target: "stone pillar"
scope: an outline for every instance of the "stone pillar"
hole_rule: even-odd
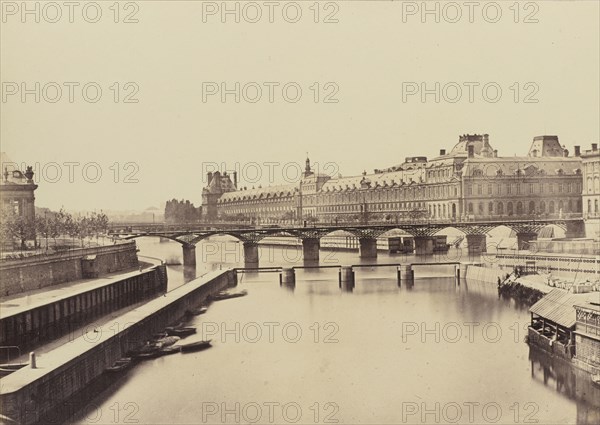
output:
[[[280,274],[280,284],[287,285],[291,285],[295,284],[295,270],[292,268],[283,268]]]
[[[537,233],[533,232],[519,232],[521,233],[517,233],[517,245],[519,250],[527,250],[529,247],[529,242],[537,240]]]
[[[426,236],[414,236],[415,250],[415,255],[429,255],[433,254],[434,240],[432,237]]]
[[[359,238],[359,254],[360,258],[377,258],[377,240],[374,238]]]
[[[462,278],[462,279],[466,278],[467,269],[468,265],[467,263],[460,263],[458,267],[457,268],[457,278]]]
[[[186,266],[195,266],[196,264],[196,246],[191,244],[184,244],[186,245],[182,245],[183,253],[183,265]]]
[[[344,290],[352,291],[355,285],[355,274],[351,266],[341,266],[339,273],[339,287]]]
[[[259,255],[258,244],[253,242],[243,242],[244,257],[244,261],[246,266],[257,267],[259,262]]]
[[[413,272],[412,267],[409,263],[408,265],[403,265],[399,266],[397,270],[398,280],[398,286],[401,286],[401,283],[403,279],[410,287],[414,281],[414,270]]]
[[[567,222],[566,230],[565,235],[566,238],[581,238],[586,237],[585,225],[582,219],[581,221],[571,222]],[[590,235],[590,237],[594,237],[596,235]]]
[[[319,261],[319,256],[320,240],[317,238],[302,239],[303,253],[303,259],[306,261]]]
[[[468,254],[471,255],[476,255],[487,252],[486,243],[486,234],[468,234],[466,235]]]

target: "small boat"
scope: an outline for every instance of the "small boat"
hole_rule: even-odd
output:
[[[161,350],[161,348],[156,348],[152,351],[149,351],[141,353],[138,354],[133,357],[136,359],[142,360],[153,359],[159,357],[162,355]]]
[[[165,332],[168,336],[168,332],[171,330],[175,329],[179,329],[185,326],[183,322],[179,322],[179,323],[173,326],[166,327],[165,330]]]
[[[110,373],[116,373],[121,372],[127,369],[131,366],[132,362],[132,358],[124,358],[116,361],[112,366],[105,369],[105,372]]]
[[[249,291],[245,290],[242,290],[237,292],[221,291],[217,293],[210,296],[210,299],[214,301],[224,300],[232,298],[242,297],[247,295]]]
[[[163,348],[168,347],[174,344],[180,340],[180,336],[166,336],[164,337],[154,341],[154,345],[155,345],[159,348]]]
[[[598,387],[600,387],[600,374],[593,374],[595,375],[591,375],[591,379],[593,384]]]
[[[199,351],[207,349],[211,347],[211,340],[206,340],[208,341],[199,341],[187,344],[180,345],[180,349],[182,353],[189,352]]]
[[[148,355],[153,353],[157,351],[161,348],[156,345],[151,343],[147,343],[147,344],[133,349],[128,351],[127,355],[133,358],[139,358],[142,356],[141,358],[145,358]]]
[[[178,353],[181,351],[181,346],[170,346],[168,347],[164,347],[160,349],[161,356],[162,355],[166,355]]]
[[[207,312],[208,308],[204,306],[194,310],[186,310],[185,315],[188,316],[195,316],[199,315],[204,314]]]
[[[192,327],[182,327],[178,328],[167,328],[167,331],[168,335],[172,336],[181,337],[185,337],[196,333],[196,328]]]

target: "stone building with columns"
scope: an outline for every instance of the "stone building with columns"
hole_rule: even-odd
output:
[[[27,167],[24,172],[18,169],[15,163],[10,160],[4,152],[0,156],[0,163],[2,166],[2,179],[0,183],[0,196],[3,208],[7,208],[11,210],[16,214],[32,222],[35,218],[35,197],[34,192],[38,187],[33,180],[34,173],[31,167]]]
[[[18,169],[17,163],[11,161],[5,153],[0,153],[0,163],[2,167],[2,177],[0,183],[0,205],[4,212],[9,212],[23,218],[30,228],[29,240],[35,240],[35,196],[34,192],[38,186],[33,181],[34,173],[31,166],[27,167],[24,172]],[[2,241],[2,247],[11,245],[9,241]]]
[[[420,219],[447,221],[505,220],[516,219],[576,217],[582,215],[582,161],[578,146],[570,157],[568,150],[560,144],[557,136],[543,136],[535,137],[527,154],[520,156],[500,156],[490,143],[488,134],[461,135],[451,151],[440,149],[439,155],[431,159],[422,156],[410,157],[398,165],[351,177],[333,177],[312,172],[309,159],[306,160],[305,171],[299,183],[246,190],[238,190],[236,176],[214,173],[208,177],[209,183],[203,191],[203,204],[208,218],[240,216],[265,222],[277,222],[289,217],[298,222],[308,219],[323,222],[353,223],[369,221],[398,222]]]

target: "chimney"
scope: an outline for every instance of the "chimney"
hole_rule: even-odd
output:
[[[597,143],[593,143],[591,144],[592,150],[593,152],[594,150],[594,152],[598,150],[598,145]]]
[[[446,150],[444,149],[440,149],[440,156],[446,155]]]
[[[580,147],[579,145],[575,145],[574,148],[574,156],[576,157],[580,157],[581,152]]]
[[[493,152],[493,157],[497,158],[498,156],[498,151],[496,148]]]
[[[468,158],[473,158],[474,156],[474,147],[473,145],[469,145],[467,146],[468,154]]]
[[[213,175],[213,173],[212,172],[208,172],[207,175],[207,185],[210,185]]]
[[[233,180],[234,186],[237,190],[237,171],[234,171],[233,174]]]

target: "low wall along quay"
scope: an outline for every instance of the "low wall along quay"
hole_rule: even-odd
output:
[[[130,350],[142,344],[167,326],[180,320],[187,310],[192,310],[204,302],[209,295],[236,284],[235,272],[229,270],[211,272],[139,307],[124,314],[111,323],[97,328],[96,340],[93,342],[83,336],[48,353],[38,359],[36,368],[27,367],[2,378],[2,393],[0,399],[3,415],[19,423],[25,424],[53,422],[49,415],[76,394],[84,390],[87,385],[102,374],[105,369],[124,356]]]
[[[60,337],[97,318],[120,309],[157,296],[167,291],[167,273],[165,265],[158,265],[148,269],[133,272],[108,279],[101,279],[90,287],[86,284],[82,284],[61,296],[53,296],[49,299],[43,299],[38,302],[28,303],[21,307],[12,307],[6,303],[0,321],[0,346],[17,346],[23,352]]]
[[[0,274],[2,278],[2,284],[0,296],[7,296],[19,293],[42,288],[70,281],[86,278],[94,278],[104,274],[130,269],[138,266],[136,243],[132,241],[114,245],[77,249],[46,255],[39,255],[21,259],[0,261]]]

